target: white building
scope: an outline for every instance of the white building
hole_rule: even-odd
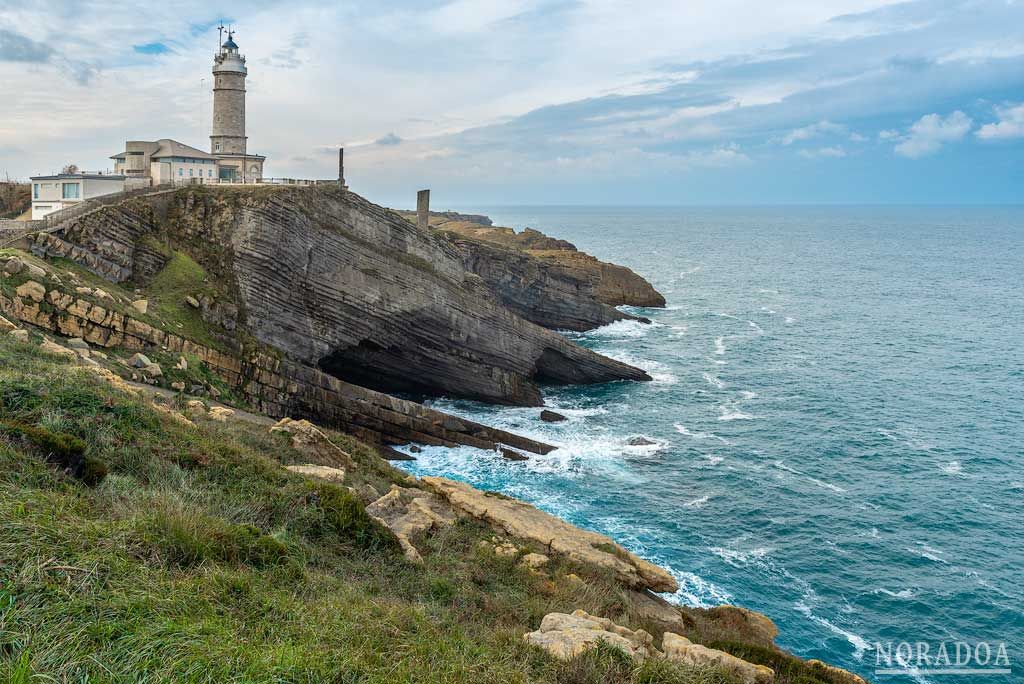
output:
[[[122,174],[131,181],[140,178],[151,178],[153,184],[190,180],[199,183],[220,177],[218,160],[210,154],[171,139],[163,139],[156,141],[127,141],[125,151],[113,156],[115,173]]]
[[[125,175],[133,187],[144,179],[146,184],[159,184],[171,182],[253,182],[262,179],[265,156],[248,153],[245,123],[247,66],[246,60],[233,40],[233,33],[229,31],[227,40],[222,44],[214,58],[213,70],[213,118],[209,153],[170,139],[162,139],[155,141],[127,141],[125,151],[111,157],[115,162],[115,172]]]
[[[39,220],[52,213],[92,198],[119,192],[125,190],[125,175],[79,174],[59,174],[57,175],[32,177],[32,220]]]

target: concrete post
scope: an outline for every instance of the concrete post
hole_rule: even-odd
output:
[[[344,175],[344,149],[342,146],[339,150],[339,159],[338,176],[339,184],[343,189],[346,188],[345,180]]]
[[[429,218],[430,190],[426,189],[418,192],[417,197],[417,224],[418,228],[425,231],[429,229]]]

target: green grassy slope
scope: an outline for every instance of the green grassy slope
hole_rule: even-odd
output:
[[[415,543],[424,554],[424,566],[406,563],[389,535],[366,515],[362,502],[344,487],[311,481],[282,469],[282,464],[305,461],[285,436],[268,433],[266,426],[239,420],[223,424],[199,418],[193,427],[154,407],[150,399],[116,390],[89,371],[0,334],[0,682],[580,682],[727,682],[717,671],[685,669],[652,660],[640,665],[604,648],[565,664],[553,660],[521,639],[547,612],[579,608],[616,619],[626,608],[624,593],[611,579],[558,559],[538,575],[477,545],[492,532],[468,520]],[[346,481],[357,490],[371,486],[383,494],[390,482],[410,483],[364,445],[334,432],[330,437],[359,464]],[[110,470],[104,480],[90,487],[58,464],[54,439],[69,446],[65,460],[86,457]],[[585,584],[563,581],[570,571],[585,577]]]

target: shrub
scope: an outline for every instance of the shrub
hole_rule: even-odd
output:
[[[263,534],[256,526],[232,524],[218,518],[184,509],[162,508],[145,524],[144,535],[149,543],[160,552],[168,564],[184,568],[194,567],[205,562],[232,564],[244,564],[259,568],[283,564],[288,558],[288,547],[273,537]]]
[[[300,523],[302,527],[301,534],[311,540],[326,540],[351,541],[361,548],[369,550],[397,549],[398,545],[393,534],[369,515],[361,502],[347,491],[336,486],[311,482],[307,484],[305,503],[305,513]]]

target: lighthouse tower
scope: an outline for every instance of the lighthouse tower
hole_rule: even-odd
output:
[[[246,92],[245,83],[247,75],[246,60],[233,39],[234,32],[229,30],[225,41],[215,56],[212,71],[214,78],[213,118],[211,133],[211,152],[218,160],[220,179],[252,181],[261,178],[265,157],[248,154],[245,119],[246,109]]]

